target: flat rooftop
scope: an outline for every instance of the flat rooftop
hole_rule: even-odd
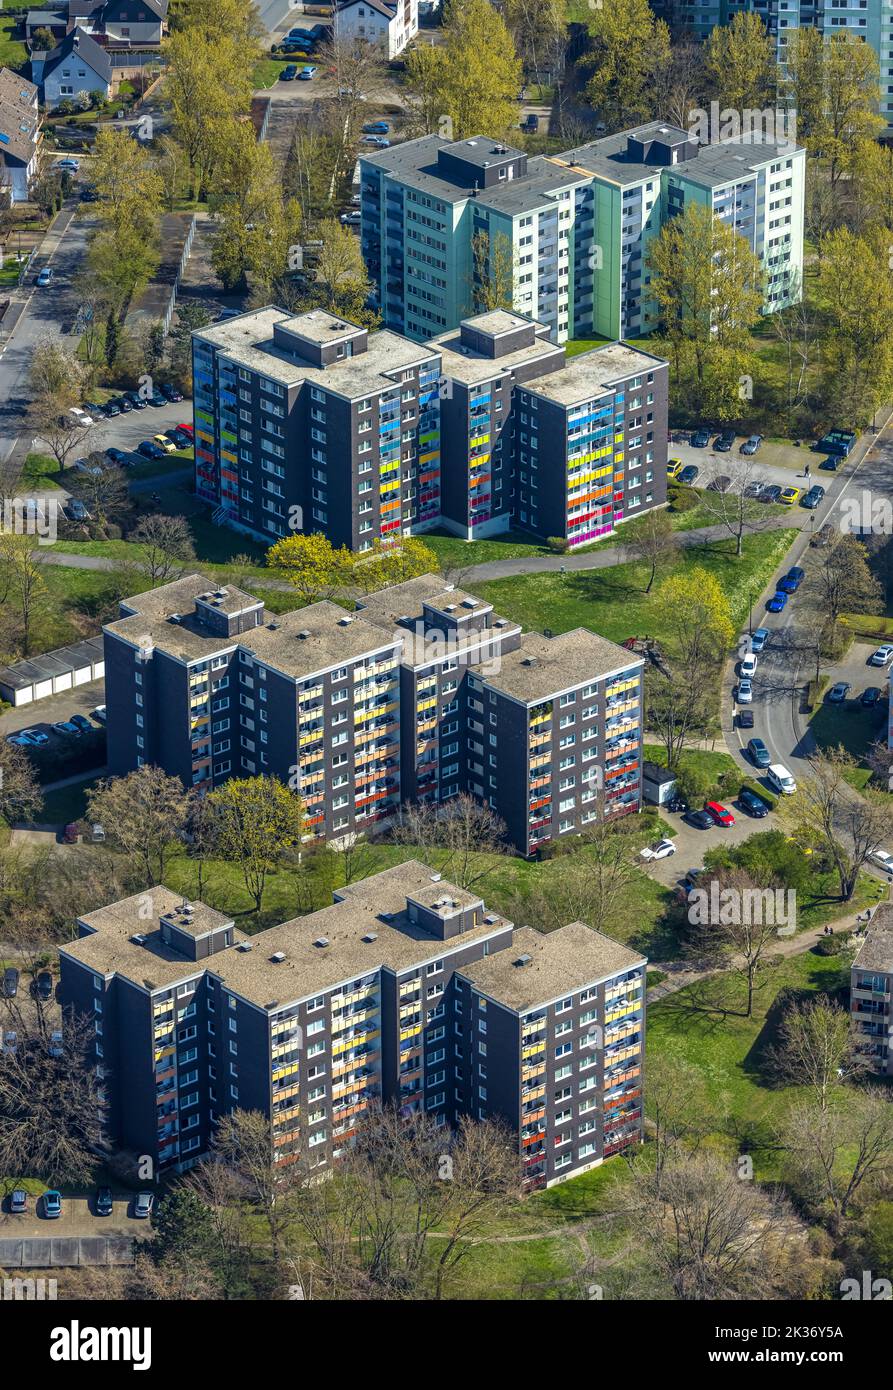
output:
[[[380,152],[361,155],[360,166],[372,165],[405,185],[448,204],[463,203],[473,195],[470,184],[446,177],[438,165],[439,150],[447,150],[466,160],[475,150],[466,142],[450,142],[437,135],[426,135],[413,140],[402,142]],[[586,175],[539,156],[528,159],[526,175],[476,192],[476,201],[484,206],[512,214],[556,206],[553,193],[586,180]],[[522,152],[512,151],[502,157],[491,154],[496,142],[479,135],[481,160],[508,159]]]
[[[790,156],[793,148],[790,144],[762,139],[758,131],[753,138],[743,138],[702,145],[694,157],[673,165],[648,164],[634,158],[628,152],[629,137],[642,140],[657,139],[674,146],[688,138],[688,133],[665,122],[654,121],[574,147],[551,158],[557,163],[622,187],[658,178],[665,172],[709,187],[732,182],[776,159]]]
[[[575,922],[545,934],[526,926],[515,930],[511,947],[462,967],[461,972],[477,989],[515,1012],[541,1006],[592,983],[646,964],[644,957],[581,922]]]
[[[432,350],[387,330],[370,333],[366,350],[320,368],[273,341],[273,329],[278,324],[295,333],[321,341],[334,341],[355,331],[357,326],[318,311],[295,316],[273,306],[239,315],[199,331],[194,335],[196,340],[210,344],[236,363],[258,372],[286,387],[296,387],[305,382],[322,387],[348,400],[360,399],[371,393],[396,388],[400,372],[432,360]],[[344,324],[342,331],[324,325],[323,319]]]
[[[357,602],[361,614],[368,622],[386,630],[403,643],[403,662],[417,668],[447,654],[442,642],[429,643],[422,631],[424,605],[429,605],[449,619],[490,613],[489,628],[464,631],[460,628],[451,639],[455,644],[454,650],[460,651],[466,646],[479,646],[483,640],[502,641],[508,634],[521,632],[520,624],[493,613],[492,605],[462,590],[444,588],[443,576],[427,574],[367,595]],[[456,605],[455,613],[446,612],[449,603]],[[440,630],[429,626],[426,631]]]
[[[862,970],[874,970],[884,973],[893,973],[893,904],[885,903],[878,906],[866,930],[865,939],[859,948],[853,962],[853,967]]]
[[[619,382],[633,375],[640,375],[666,365],[666,360],[634,348],[623,342],[616,342],[572,357],[559,369],[533,381],[523,383],[523,389],[566,408],[572,407],[608,390]]]
[[[441,355],[443,375],[466,385],[473,385],[494,379],[521,366],[541,361],[545,364],[563,360],[563,349],[550,342],[546,335],[548,329],[544,327],[544,335],[535,337],[533,341],[495,358],[475,350],[463,342],[460,327],[447,331],[429,340],[428,346]],[[497,334],[515,330],[524,325],[542,327],[533,320],[522,319],[513,315],[504,315],[515,320],[510,328],[495,329],[487,327],[485,331]],[[472,322],[474,326],[484,327],[480,320],[496,315],[477,316]]]
[[[270,615],[262,624],[232,636],[212,632],[201,620],[195,609],[195,599],[216,588],[204,575],[192,575],[144,594],[123,601],[137,612],[106,625],[104,631],[138,646],[150,645],[178,660],[189,661],[206,659],[213,653],[240,646],[287,677],[299,680],[390,645],[380,627],[326,600],[280,615]],[[234,588],[229,595],[236,611],[258,605],[257,598]],[[179,622],[170,621],[177,614]]]
[[[520,648],[502,655],[498,671],[487,674],[487,685],[523,703],[536,703],[566,689],[625,670],[637,670],[643,666],[643,659],[632,655],[628,650],[584,628],[577,628],[549,638],[539,633],[527,633],[522,636]]]

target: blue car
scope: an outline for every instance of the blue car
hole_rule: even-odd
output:
[[[770,630],[760,627],[755,630],[751,638],[751,652],[758,653],[764,649],[770,637]]]
[[[774,595],[767,603],[766,607],[768,611],[775,613],[781,612],[784,608],[787,602],[788,596],[784,591],[779,590]]]
[[[42,1197],[44,1217],[48,1219],[54,1219],[60,1217],[62,1212],[62,1201],[61,1194],[56,1190],[47,1190]]]
[[[389,123],[382,120],[369,122],[363,125],[362,130],[363,134],[370,134],[387,135],[390,130]]]

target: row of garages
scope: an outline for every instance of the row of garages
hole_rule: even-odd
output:
[[[17,708],[31,704],[41,699],[72,689],[104,677],[103,638],[99,636],[0,668],[0,697]]]

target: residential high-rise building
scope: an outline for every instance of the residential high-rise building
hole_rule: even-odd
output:
[[[94,1057],[108,1104],[108,1137],[115,1145],[152,1158],[158,1172],[185,1171],[207,1152],[218,1120],[236,1110],[261,1112],[271,1120],[274,1158],[326,1171],[344,1153],[371,1103],[396,1104],[407,1118],[424,1111],[446,1127],[464,1116],[500,1119],[516,1137],[523,1187],[539,1189],[586,1171],[642,1138],[646,960],[579,921],[544,935],[489,911],[480,896],[449,883],[413,859],[335,892],[333,905],[246,938],[229,916],[159,886],[81,917],[78,939],[60,947],[62,1007],[94,1021]]]
[[[212,518],[270,541],[294,532],[322,532],[335,544],[361,551],[440,524],[469,540],[516,527],[575,546],[607,534],[620,520],[666,500],[667,362],[619,343],[593,349],[566,363],[564,349],[549,341],[547,326],[502,309],[481,313],[422,347],[390,332],[373,334],[318,311],[292,318],[267,308],[201,331],[195,338],[196,492],[215,507]]]
[[[746,240],[767,271],[766,313],[799,296],[802,265],[805,150],[784,139],[770,140],[761,129],[752,136],[703,145],[694,135],[657,121],[551,156],[531,156],[484,136],[454,142],[433,134],[361,157],[361,243],[386,325],[419,341],[456,328],[462,319],[494,303],[510,304],[515,311],[548,326],[552,340],[639,337],[657,327],[656,309],[649,298],[648,245],[670,218],[692,202],[709,208]]]
[[[618,342],[566,359],[564,350],[549,341],[546,327],[504,310],[494,310],[463,321],[458,329],[441,334],[429,344],[442,360],[441,409],[441,524],[470,540],[494,534],[513,526],[542,536],[561,538],[572,548],[609,534],[618,522],[666,501],[668,366],[666,361]]]
[[[439,358],[428,349],[387,331],[372,334],[319,309],[296,316],[269,307],[219,323],[193,334],[196,494],[214,507],[214,518],[269,543],[298,531],[323,531],[336,546],[367,550],[374,542],[437,522],[440,513]]]
[[[430,574],[367,596],[354,614],[326,601],[271,618],[256,597],[193,575],[122,602],[122,616],[104,628],[108,766],[118,776],[151,762],[203,791],[233,776],[274,775],[300,794],[305,805],[308,835],[338,841],[392,817],[402,802],[444,802],[464,791],[490,804],[507,825],[513,846],[528,856],[550,839],[579,833],[599,817],[637,809],[640,803],[642,659],[584,628],[556,635],[522,634],[520,626],[494,614],[492,606]]]
[[[864,939],[857,951],[851,967],[850,984],[850,1009],[859,1052],[868,1059],[874,1071],[893,1078],[893,1015],[890,1008],[893,995],[893,905],[885,903],[878,906],[866,928]]]

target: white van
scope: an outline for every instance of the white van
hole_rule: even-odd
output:
[[[796,782],[788,770],[782,764],[772,764],[766,770],[766,777],[773,789],[782,794],[792,794],[796,792]]]

